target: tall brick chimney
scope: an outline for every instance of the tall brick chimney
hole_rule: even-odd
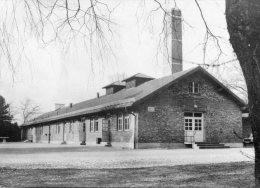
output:
[[[183,70],[182,57],[182,18],[181,11],[178,9],[173,9],[171,10],[172,20],[172,43],[172,52],[171,56],[172,60],[172,66],[171,68],[172,74],[179,72]]]

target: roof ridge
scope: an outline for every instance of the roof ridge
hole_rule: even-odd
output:
[[[59,120],[56,118],[60,117],[60,119],[67,118],[78,112],[85,114],[93,113],[93,108],[95,112],[98,112],[109,108],[110,110],[112,104],[112,108],[121,108],[125,105],[134,105],[164,88],[167,87],[174,82],[178,82],[181,78],[182,79],[199,70],[201,70],[216,82],[221,84],[221,86],[231,94],[236,100],[236,101],[240,102],[239,97],[235,95],[232,91],[228,90],[225,86],[212,75],[206,71],[206,70],[199,66],[197,66],[174,74],[155,79],[146,82],[136,87],[126,89],[123,89],[116,93],[109,95],[103,95],[98,98],[94,98],[82,101],[83,102],[75,103],[71,109],[68,105],[63,109],[59,111],[50,111],[43,114],[35,118],[31,123],[32,124],[38,121],[52,121],[48,119],[52,119]],[[128,100],[130,100],[130,98],[133,103],[130,104]]]

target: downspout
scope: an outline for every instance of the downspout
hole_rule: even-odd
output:
[[[49,145],[50,143],[51,134],[50,131],[50,126],[49,124],[49,128],[48,141]]]
[[[62,137],[62,143],[60,144],[66,144],[65,139],[64,141],[65,128],[65,124],[63,122],[63,126]]]

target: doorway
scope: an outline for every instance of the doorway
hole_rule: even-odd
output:
[[[185,139],[185,144],[190,144],[196,142],[203,142],[204,140],[204,134],[203,117],[203,113],[199,112],[185,112],[184,115],[184,123]]]

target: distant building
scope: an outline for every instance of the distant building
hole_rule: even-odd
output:
[[[141,74],[137,74],[126,79],[121,82],[113,83],[104,87],[107,90],[106,95],[58,109],[54,111],[46,113],[36,118],[32,121],[22,126],[23,139],[31,138],[34,142],[79,144],[84,142],[87,145],[105,145],[109,142],[114,146],[137,148],[168,147],[173,148],[181,148],[189,145],[195,142],[204,142],[213,143],[220,142],[232,147],[242,146],[241,139],[236,135],[242,135],[242,114],[241,109],[245,104],[233,93],[210,74],[201,67],[197,67],[185,71],[181,71],[165,77],[157,79]]]

